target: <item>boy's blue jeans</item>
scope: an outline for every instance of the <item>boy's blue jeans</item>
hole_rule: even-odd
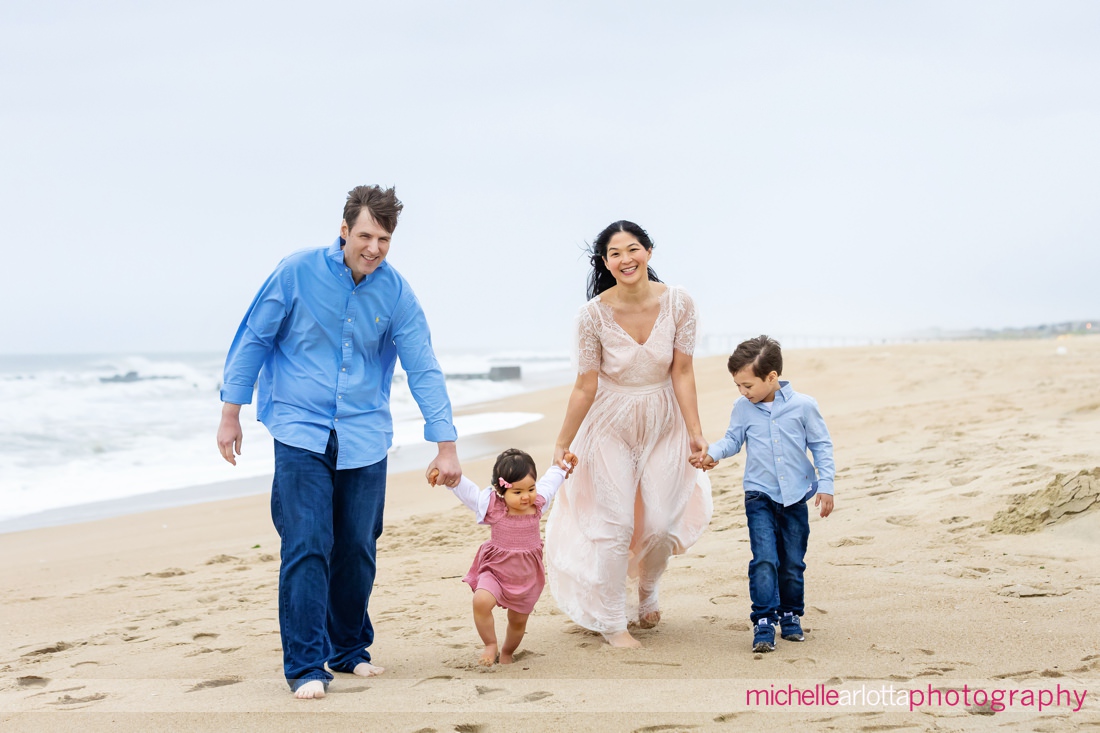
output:
[[[387,460],[356,469],[336,470],[338,443],[334,430],[323,455],[275,441],[275,473],[270,501],[274,525],[281,538],[281,563],[279,577],[279,617],[286,680],[293,691],[310,680],[321,680],[326,686],[332,678],[325,665],[334,671],[351,672],[358,663],[371,661],[366,648],[373,642],[373,629],[368,613],[368,603],[376,573],[376,541],[382,532]]]
[[[745,506],[752,556],[748,569],[750,598],[752,603],[751,621],[755,625],[762,617],[775,624],[783,613],[790,612],[798,616],[804,615],[804,559],[809,538],[808,500],[816,491],[816,485],[800,502],[787,507],[774,501],[763,492],[745,491]]]

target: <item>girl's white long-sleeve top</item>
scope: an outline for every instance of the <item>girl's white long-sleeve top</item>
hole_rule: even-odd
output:
[[[475,513],[479,524],[484,524],[485,516],[488,509],[493,487],[480,488],[463,475],[458,484],[450,489],[461,502]],[[545,499],[544,513],[549,510],[550,504],[566,478],[565,470],[555,465],[550,468],[536,484],[536,492]]]

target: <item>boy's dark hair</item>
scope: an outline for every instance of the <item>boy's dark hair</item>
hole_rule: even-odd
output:
[[[537,470],[533,458],[527,453],[518,449],[508,449],[499,455],[494,465],[492,475],[492,487],[499,495],[504,496],[505,488],[500,485],[500,478],[509,483],[521,482],[525,477],[537,478]]]
[[[349,229],[354,226],[363,208],[366,208],[376,223],[391,234],[395,230],[403,205],[401,201],[397,199],[394,188],[383,189],[377,185],[368,186],[362,185],[356,187],[349,191],[343,212],[343,219]]]
[[[755,338],[744,341],[738,345],[733,353],[729,358],[727,366],[731,375],[735,374],[751,364],[756,378],[764,379],[773,371],[782,376],[783,363],[781,350],[779,342],[765,334]]]

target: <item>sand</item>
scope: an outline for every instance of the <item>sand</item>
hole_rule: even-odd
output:
[[[741,490],[743,456],[725,461],[712,473],[716,509],[710,530],[688,554],[674,558],[661,591],[664,620],[656,629],[637,631],[643,650],[615,650],[565,619],[546,593],[536,609],[516,665],[479,670],[468,588],[460,580],[486,533],[448,491],[427,487],[418,472],[391,477],[372,611],[377,637],[371,653],[389,671],[373,680],[337,675],[324,701],[294,701],[282,679],[276,607],[278,541],[270,522],[266,496],[246,497],[84,523],[0,535],[0,722],[4,730],[314,730],[323,727],[396,731],[729,731],[770,726],[795,730],[1096,730],[1100,723],[1100,538],[1096,489],[1100,478],[1100,336],[1059,340],[956,342],[788,352],[786,374],[797,389],[817,397],[834,438],[838,470],[836,511],[825,521],[813,515],[807,566],[806,643],[780,642],[774,654],[752,654],[746,569],[749,557]],[[558,388],[467,409],[543,412],[545,419],[492,437],[500,444],[527,448],[545,467],[569,389]],[[696,361],[701,411],[707,438],[720,438],[735,394],[721,357]],[[745,698],[749,689],[787,689],[801,687],[837,704],[765,705]],[[1018,691],[1009,710],[981,704],[977,691]],[[940,697],[940,705],[900,706],[902,689]],[[465,474],[487,482],[490,459],[464,461]]]

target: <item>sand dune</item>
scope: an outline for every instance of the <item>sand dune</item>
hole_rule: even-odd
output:
[[[730,731],[759,726],[809,730],[1077,730],[1100,726],[1100,531],[1100,337],[1059,341],[971,342],[789,352],[786,379],[817,398],[834,436],[838,470],[836,512],[824,521],[814,515],[807,564],[807,643],[783,643],[770,655],[751,654],[747,581],[748,545],[741,491],[742,456],[723,462],[712,474],[716,509],[710,530],[691,552],[674,559],[661,591],[664,619],[656,629],[638,631],[644,650],[617,650],[569,622],[544,594],[515,665],[479,670],[469,591],[460,581],[486,532],[446,490],[432,489],[415,473],[392,479],[372,612],[378,635],[372,653],[389,671],[371,681],[338,674],[325,701],[296,702],[281,679],[276,599],[278,545],[263,496],[230,500],[83,524],[0,535],[5,563],[1,568],[0,719],[5,730],[296,730],[326,727],[405,731]],[[497,436],[501,444],[527,448],[545,468],[569,390],[555,389],[477,407],[545,413],[546,419]],[[959,695],[966,689],[1018,691],[1087,694],[1082,704],[993,706],[987,702],[892,707],[879,698],[905,690]],[[706,436],[719,438],[735,394],[720,357],[696,362]],[[747,692],[789,687],[848,693],[848,704],[782,706],[747,702]],[[488,479],[490,459],[466,460],[463,470],[480,484]]]

